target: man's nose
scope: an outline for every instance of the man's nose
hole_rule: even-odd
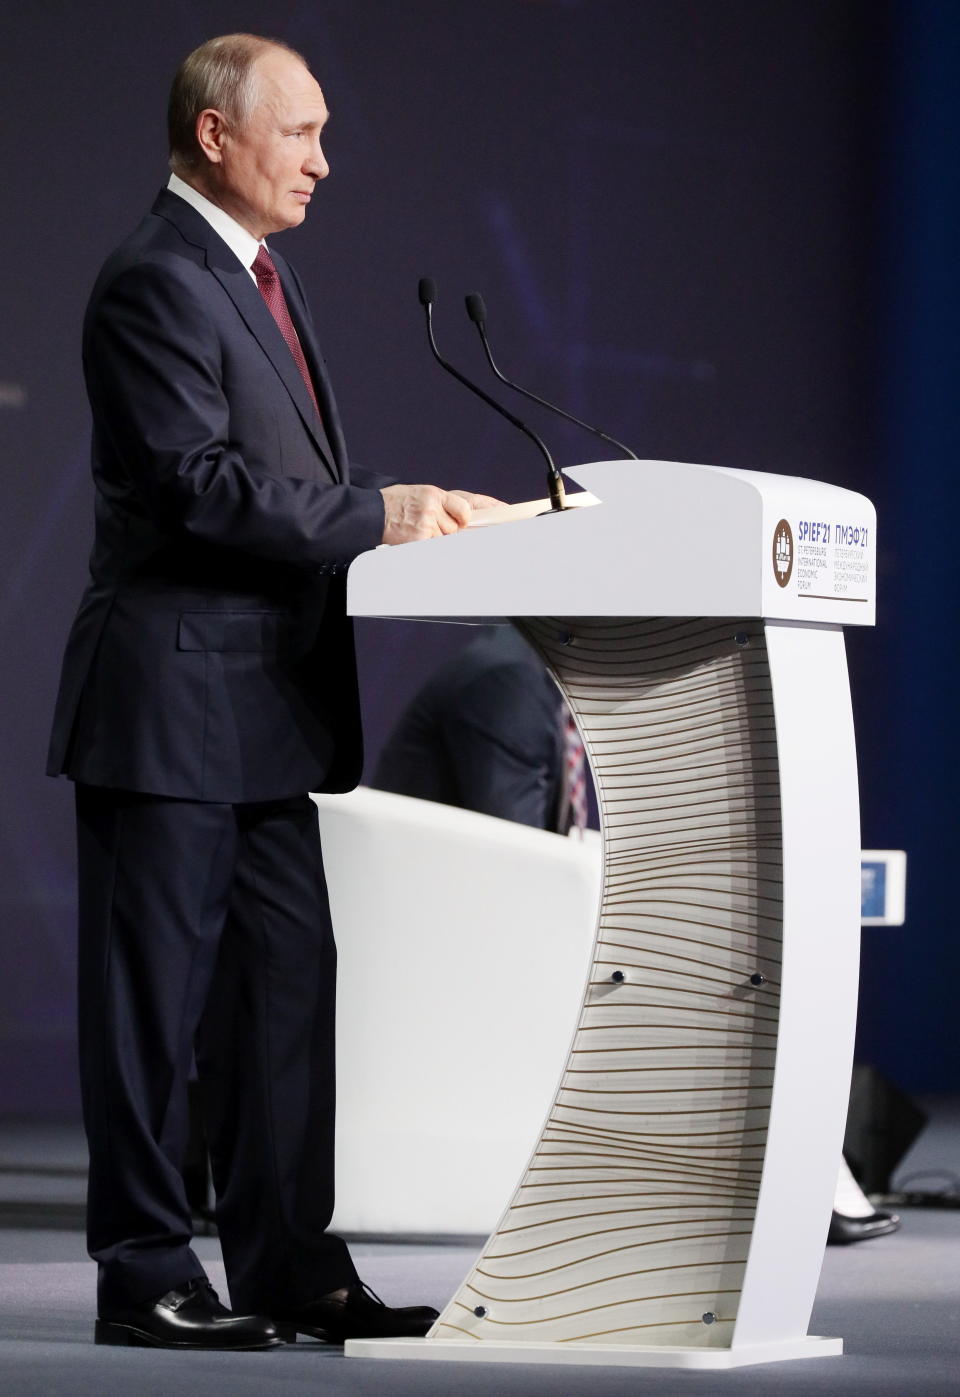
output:
[[[303,166],[303,172],[318,180],[325,178],[329,173],[329,167],[319,140],[312,144]]]

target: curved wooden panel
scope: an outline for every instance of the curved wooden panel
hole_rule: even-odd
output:
[[[593,964],[561,1083],[529,1165],[496,1231],[430,1336],[437,1339],[729,1347],[753,1224],[764,1154],[777,1035],[782,916],[782,856],[777,750],[764,631],[761,621],[576,619],[518,621],[556,677],[579,723],[597,786],[604,838],[605,872]]]

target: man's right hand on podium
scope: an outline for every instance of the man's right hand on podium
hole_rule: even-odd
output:
[[[446,491],[431,485],[393,485],[381,489],[385,507],[385,521],[382,542],[386,544],[399,544],[454,533],[468,526],[472,512],[470,497],[459,491]]]

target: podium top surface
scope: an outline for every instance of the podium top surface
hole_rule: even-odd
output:
[[[596,500],[561,514],[533,515],[522,506],[505,511],[506,521],[414,544],[374,549],[356,559],[348,574],[348,610],[354,615],[467,620],[511,616],[751,616],[811,623],[873,625],[875,618],[875,509],[865,496],[812,480],[730,468],[673,462],[620,460],[572,466],[563,473]]]

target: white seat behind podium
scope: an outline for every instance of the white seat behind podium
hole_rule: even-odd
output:
[[[316,796],[339,956],[337,1201],[334,1226],[344,1231],[443,1234],[488,1233],[528,1159],[552,1099],[578,1014],[595,929],[601,868],[599,837],[589,831],[583,842],[442,805],[362,788],[346,796]]]

